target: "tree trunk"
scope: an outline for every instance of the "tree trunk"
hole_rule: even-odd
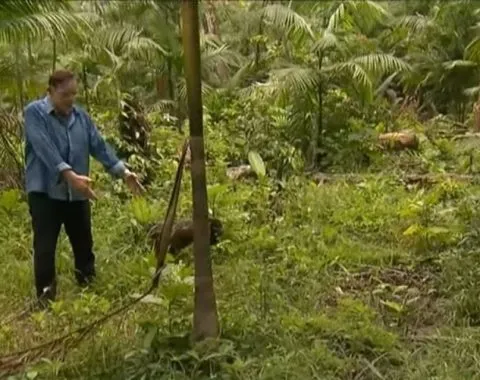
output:
[[[167,95],[168,91],[168,80],[167,76],[162,73],[158,73],[158,69],[157,71],[156,76],[156,88],[158,99],[162,99],[161,100],[169,98],[170,99],[169,95]]]
[[[31,37],[29,36],[27,36],[27,48],[28,60],[30,68],[31,69],[34,65],[35,63],[33,58],[32,49],[32,44]]]
[[[168,91],[170,100],[175,100],[175,93],[173,75],[173,71],[172,58],[168,56],[167,61],[167,67],[168,73],[167,77],[168,85]]]
[[[311,138],[311,143],[310,152],[311,150],[310,164],[312,169],[316,167],[317,163],[318,141],[321,132],[323,128],[323,84],[321,80],[317,88],[317,97],[318,105],[316,121],[314,121],[313,126]],[[318,56],[318,68],[319,76],[322,69],[323,61],[323,55],[321,52]]]
[[[473,128],[475,132],[480,132],[480,95],[473,107],[474,124]]]
[[[57,54],[57,46],[55,37],[52,37],[53,49],[52,67],[52,73],[55,72],[56,68]]]
[[[18,104],[19,110],[23,110],[25,104],[24,89],[21,69],[23,65],[22,66],[21,51],[20,46],[18,42],[15,42],[14,46],[15,58],[16,69],[15,70],[16,82],[18,94]]]
[[[90,112],[90,108],[89,91],[87,76],[86,68],[84,64],[82,66],[82,79],[85,97],[86,108],[88,112]]]
[[[211,0],[204,0],[205,8],[203,20],[203,25],[204,33],[214,35],[220,39],[219,29],[218,24],[218,20],[215,7],[215,2]],[[219,62],[216,68],[220,77],[223,82],[228,78],[228,69],[227,65],[223,62]]]
[[[218,36],[219,34],[218,26],[218,22],[216,14],[214,2],[211,1],[213,0],[205,0],[205,13],[203,19],[203,24],[204,30],[206,34],[212,34]]]
[[[260,41],[256,41],[255,52],[255,56],[254,60],[255,68],[257,69],[259,68],[261,51],[261,45]],[[260,19],[258,33],[259,37],[263,35],[263,24],[264,18],[263,13]],[[268,0],[263,0],[262,7],[264,7],[268,4]]]
[[[208,221],[208,203],[206,187],[205,159],[203,133],[202,97],[201,90],[199,21],[198,10],[198,0],[182,0],[182,25],[185,69],[189,115],[190,135],[192,189],[193,203],[194,240],[193,245],[195,269],[195,283],[193,333],[193,340],[202,340],[209,337],[217,337],[219,330],[218,316],[217,312],[210,255],[210,249]]]

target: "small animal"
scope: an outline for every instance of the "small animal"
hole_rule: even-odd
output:
[[[174,224],[172,228],[172,233],[170,238],[168,252],[175,257],[179,254],[179,252],[193,243],[193,220],[181,220]],[[215,218],[209,218],[210,236],[210,245],[214,245],[218,244],[220,237],[224,234],[223,225],[219,219]],[[148,236],[153,241],[155,252],[157,252],[160,241],[159,241],[161,233],[163,227],[163,223],[157,223],[152,226],[150,225]]]

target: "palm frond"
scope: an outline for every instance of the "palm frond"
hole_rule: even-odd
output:
[[[318,87],[319,81],[319,77],[315,70],[308,68],[294,66],[292,67],[272,70],[270,74],[270,79],[268,85],[271,86],[281,93],[283,92],[292,94],[299,93],[306,93],[311,91]]]
[[[242,57],[237,53],[229,49],[228,45],[224,44],[217,47],[204,49],[201,56],[202,68],[214,68],[219,64],[223,64],[229,67],[239,67],[242,62]]]
[[[474,86],[476,87],[471,87],[464,90],[464,94],[471,97],[475,97],[479,95],[480,93],[480,86]]]
[[[348,13],[347,11],[347,7],[345,3],[341,2],[338,6],[333,12],[329,18],[328,24],[327,26],[327,30],[332,31],[337,29],[340,25],[347,26],[345,25],[351,26],[353,21],[351,17]]]
[[[317,52],[323,52],[328,50],[332,48],[335,48],[340,46],[340,42],[336,34],[331,31],[332,30],[327,29],[325,31],[324,29],[322,36],[314,45],[313,50]]]
[[[179,103],[186,104],[187,102],[187,89],[186,82],[185,78],[181,78],[179,81],[178,85],[177,90],[178,99]],[[207,83],[203,80],[201,84],[201,89],[202,97],[206,97],[215,90],[212,87]]]
[[[355,58],[351,61],[362,66],[369,72],[373,73],[382,74],[389,72],[393,72],[397,71],[402,72],[411,70],[411,66],[403,60],[390,54],[368,54],[370,55],[361,56]]]
[[[244,81],[252,71],[253,66],[251,62],[247,62],[240,67],[235,74],[231,77],[226,85],[226,87],[230,88],[231,89],[237,88],[241,88]]]
[[[305,19],[300,15],[290,8],[280,4],[270,4],[262,8],[262,13],[266,21],[272,23],[276,27],[289,32],[299,32],[304,33],[313,38],[313,33],[309,25]]]
[[[382,5],[377,2],[368,0],[358,1],[348,1],[349,14],[350,13],[356,25],[360,27],[371,28],[387,19],[391,16],[387,11]]]
[[[476,37],[469,43],[465,49],[464,55],[464,59],[466,60],[475,62],[480,63],[480,37]]]
[[[324,69],[325,72],[330,74],[334,76],[346,76],[352,80],[352,85],[357,88],[361,88],[364,94],[369,98],[371,98],[373,91],[373,85],[368,73],[362,65],[355,59],[350,61],[334,64]]]
[[[375,96],[382,96],[388,88],[398,74],[398,72],[395,72],[389,76],[379,85],[375,91]]]
[[[165,113],[172,112],[177,106],[177,102],[170,100],[162,99],[164,100],[156,101],[154,104],[150,105],[146,105],[146,113],[158,112],[159,113]]]
[[[465,68],[473,68],[478,66],[479,65],[475,62],[466,60],[454,60],[450,61],[447,61],[442,63],[442,65],[445,69],[450,70]]]
[[[141,31],[132,25],[128,24],[122,25],[114,25],[116,26],[109,25],[101,28],[95,36],[89,36],[95,38],[95,45],[100,46],[103,48],[106,48],[113,52],[120,53],[126,44],[133,40],[137,38],[141,35]]]
[[[432,21],[428,17],[421,15],[408,15],[401,18],[396,22],[396,26],[400,27],[404,27],[408,29],[412,33],[418,33],[422,32],[433,25]]]
[[[34,38],[39,38],[47,36],[54,37],[58,39],[66,37],[67,31],[82,28],[89,28],[90,25],[85,18],[71,11],[64,2],[60,1],[58,3],[44,0],[40,1],[25,1],[14,0],[3,2],[0,6],[0,42],[5,42],[24,41],[27,37]]]
[[[127,42],[122,50],[124,54],[130,58],[135,59],[142,59],[148,61],[153,61],[155,57],[159,54],[165,56],[169,55],[167,51],[161,46],[153,40],[147,37],[138,36],[131,40]]]

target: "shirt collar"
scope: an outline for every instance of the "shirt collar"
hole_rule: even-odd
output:
[[[44,102],[46,109],[47,113],[49,114],[53,112],[54,111],[54,107],[52,102],[51,101],[50,97],[47,94],[44,98]],[[76,112],[78,111],[77,107],[74,103],[73,107],[73,111]]]

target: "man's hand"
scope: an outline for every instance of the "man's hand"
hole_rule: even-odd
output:
[[[92,181],[89,177],[81,175],[76,174],[73,170],[67,170],[62,173],[67,182],[76,190],[81,193],[89,199],[97,199],[95,192],[91,189],[90,185]]]
[[[129,188],[135,195],[139,195],[145,192],[144,188],[141,184],[138,179],[138,177],[135,173],[131,172],[127,169],[126,170],[124,174],[124,179],[126,183]]]

